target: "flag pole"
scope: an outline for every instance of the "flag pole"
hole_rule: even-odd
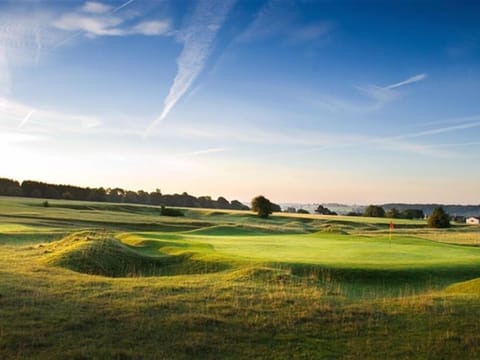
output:
[[[393,221],[391,221],[389,227],[389,244],[391,249],[392,237],[392,233],[394,228],[394,224]]]

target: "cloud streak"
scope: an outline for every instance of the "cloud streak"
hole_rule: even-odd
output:
[[[263,41],[269,39],[279,39],[288,45],[303,44],[313,44],[317,46],[322,43],[319,40],[328,36],[332,31],[334,27],[333,23],[329,21],[318,21],[310,23],[303,23],[299,22],[297,5],[294,1],[276,0],[269,0],[259,10],[250,24],[240,35],[237,40],[241,42],[246,42]]]
[[[385,86],[370,85],[362,87],[356,87],[358,90],[374,100],[376,102],[373,106],[374,110],[380,108],[384,105],[396,99],[399,95],[397,89],[406,85],[413,84],[423,80],[427,78],[427,74],[423,73],[411,77],[399,82]]]
[[[386,89],[393,89],[410,84],[412,84],[423,80],[427,78],[427,74],[423,73],[411,77],[407,79],[400,82],[389,85],[383,88]]]
[[[33,133],[59,133],[66,132],[79,133],[83,131],[89,131],[100,126],[103,122],[98,117],[88,115],[72,114],[54,110],[34,108],[32,106],[5,98],[0,97],[0,115],[2,119],[2,123],[0,129],[3,128],[9,130],[20,130]]]
[[[212,50],[217,34],[234,4],[236,0],[225,0],[220,2],[207,0],[200,0],[197,5],[192,17],[184,30],[179,33],[179,37],[184,45],[181,53],[177,61],[177,66],[178,70],[173,83],[165,100],[162,112],[146,129],[145,135],[149,135],[154,128],[166,117],[181,98],[185,95],[204,68]]]

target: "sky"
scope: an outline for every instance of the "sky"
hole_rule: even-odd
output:
[[[287,202],[363,204],[394,202],[480,204],[480,48],[479,1],[217,0],[152,0],[70,1],[0,0],[0,177],[90,186],[118,187],[172,193],[219,196],[246,201],[261,193],[277,203]]]

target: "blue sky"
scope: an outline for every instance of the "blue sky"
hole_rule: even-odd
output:
[[[0,149],[3,155],[1,176],[94,186],[119,186],[132,189],[161,189],[164,193],[183,192],[248,200],[261,193],[278,202],[331,202],[354,203],[413,202],[480,203],[479,181],[480,117],[480,49],[479,2],[470,1],[392,1],[236,0],[146,1],[142,0],[88,1],[14,1],[0,1]]]

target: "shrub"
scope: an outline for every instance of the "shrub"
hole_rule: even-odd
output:
[[[160,214],[163,216],[174,216],[172,217],[180,216],[184,216],[184,213],[180,210],[179,209],[167,208],[165,206],[161,206],[161,209]]]

